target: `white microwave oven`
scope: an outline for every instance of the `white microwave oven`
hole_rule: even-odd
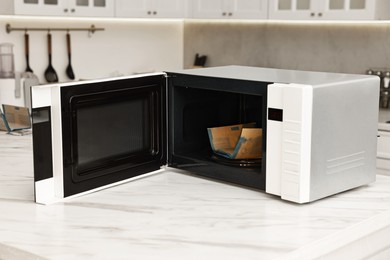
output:
[[[197,175],[257,189],[296,203],[307,203],[375,181],[378,109],[379,95],[379,78],[374,76],[302,71],[236,66],[225,66],[148,74],[106,79],[36,86],[32,88],[33,141],[35,192],[36,202],[45,204],[108,187],[158,170],[165,166],[186,170]],[[261,157],[257,164],[216,160],[211,149],[206,128],[255,122],[256,127],[262,129]]]

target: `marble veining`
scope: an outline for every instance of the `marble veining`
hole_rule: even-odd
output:
[[[0,235],[1,246],[21,251],[39,257],[50,259],[251,259],[271,259],[275,258],[288,259],[289,254],[301,249],[314,241],[319,241],[356,225],[390,209],[390,177],[379,176],[375,183],[305,205],[299,205],[281,200],[277,197],[253,190],[209,180],[169,169],[151,176],[63,202],[46,206],[33,203],[33,190],[31,142],[31,136],[12,136],[0,132]],[[15,259],[10,253],[3,258]]]
[[[10,199],[34,201],[33,173],[32,144],[31,135],[23,136],[13,136],[0,131],[0,199]]]

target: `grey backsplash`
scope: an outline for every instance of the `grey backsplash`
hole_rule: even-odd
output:
[[[368,68],[386,67],[390,69],[390,22],[313,22],[253,21],[206,21],[186,20],[184,24],[184,68],[191,68],[193,64],[196,53],[209,56],[205,66],[238,65],[243,65],[278,68],[349,73],[365,73]]]

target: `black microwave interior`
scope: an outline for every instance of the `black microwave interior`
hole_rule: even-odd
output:
[[[265,175],[266,137],[265,117],[266,105],[266,83],[236,80],[201,78],[182,75],[174,75],[169,87],[169,130],[169,166],[184,169],[196,174],[211,178],[259,189],[265,189]],[[256,122],[256,127],[263,128],[262,161],[253,165],[245,163],[221,160],[215,157],[212,151],[206,128],[247,123]]]

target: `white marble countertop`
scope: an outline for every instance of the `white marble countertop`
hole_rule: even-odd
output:
[[[390,243],[390,177],[379,176],[375,183],[309,204],[301,205],[286,202],[262,192],[217,182],[169,170],[144,178],[64,202],[46,206],[35,204],[33,200],[33,190],[31,136],[12,136],[0,131],[0,259],[186,259],[316,259],[339,259],[341,253],[345,256],[360,256],[355,258],[345,257],[340,259],[358,259],[370,252],[383,252]]]

